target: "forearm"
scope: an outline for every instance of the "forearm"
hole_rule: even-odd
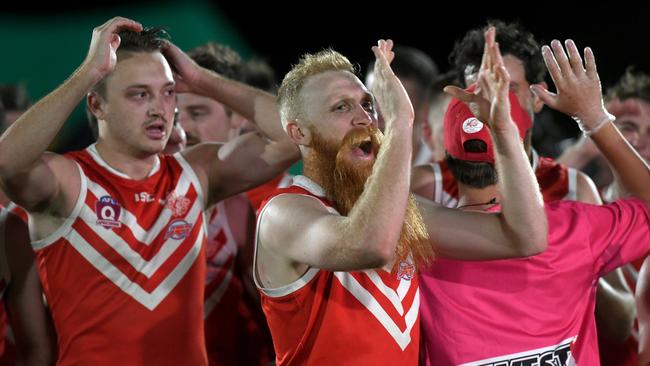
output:
[[[650,170],[647,164],[629,144],[612,123],[608,123],[590,136],[596,145],[607,160],[621,187],[625,191],[643,200],[650,205]]]
[[[87,93],[98,79],[81,67],[75,71],[71,77],[55,90],[42,99],[21,116],[0,138],[0,179],[11,177],[32,165],[43,153],[54,139],[61,128],[78,103]]]
[[[254,88],[239,82],[225,78],[207,69],[202,69],[200,75],[196,88],[204,95],[210,97],[222,103],[243,116],[257,125],[267,137],[275,141],[279,141],[288,139],[287,134],[283,131],[275,96],[260,89]]]
[[[510,237],[515,250],[524,256],[537,253],[544,249],[547,238],[547,225],[543,201],[537,181],[520,141],[516,126],[512,123],[508,129],[492,132],[494,146],[496,170],[501,173],[498,180],[499,190],[501,194],[502,227],[506,230],[506,237]]]
[[[574,144],[566,149],[556,161],[569,167],[576,169],[583,169],[591,161],[599,155],[597,154],[593,154],[587,146],[589,143],[589,141],[584,141],[582,137],[581,139]]]
[[[342,231],[344,237],[348,239],[350,245],[362,245],[389,258],[393,255],[400,235],[409,194],[410,176],[410,165],[412,150],[410,141],[412,131],[410,127],[398,126],[394,128],[387,127],[386,134],[374,165],[373,171],[367,182],[364,190],[348,216],[347,225],[347,230]]]

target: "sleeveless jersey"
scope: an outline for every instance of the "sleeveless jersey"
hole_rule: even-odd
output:
[[[225,204],[221,201],[208,210],[208,239],[206,247],[207,268],[205,286],[204,320],[205,324],[205,339],[209,362],[210,366],[236,364],[238,359],[239,347],[237,334],[240,323],[239,309],[242,299],[243,288],[241,281],[235,272],[235,263],[238,250],[238,245],[232,233],[225,210]]]
[[[286,173],[282,173],[282,174],[267,182],[261,185],[246,192],[246,194],[254,210],[258,210],[263,202],[273,193],[279,188],[285,188],[291,185],[292,175]]]
[[[344,272],[310,268],[301,278],[290,284],[277,288],[261,288],[259,284],[263,308],[273,337],[277,365],[319,365],[323,364],[340,365],[416,365],[418,360],[419,338],[419,288],[413,263],[401,262],[397,274],[392,274],[382,269]],[[275,197],[285,194],[297,194],[309,196],[319,200],[331,213],[338,214],[325,198],[321,188],[306,177],[296,176],[292,187],[277,190],[263,205],[258,215],[258,228],[264,218],[265,208]]]
[[[180,154],[157,157],[157,164],[147,178],[134,180],[110,167],[92,145],[87,149],[67,154],[79,165],[81,178],[80,193],[73,211],[60,228],[44,239],[31,243],[36,252],[41,280],[57,332],[59,349],[59,365],[207,365],[203,338],[203,303],[205,270],[204,245],[205,241],[204,198],[199,181],[192,169]]]

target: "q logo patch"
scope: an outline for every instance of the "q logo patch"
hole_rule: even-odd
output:
[[[109,196],[103,196],[96,202],[95,206],[95,210],[97,217],[97,223],[107,229],[113,228],[117,228],[121,227],[121,223],[119,220],[121,211],[121,207],[116,200]]]

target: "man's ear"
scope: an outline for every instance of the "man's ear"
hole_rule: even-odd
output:
[[[93,115],[94,115],[97,120],[105,120],[105,113],[106,115],[105,107],[105,103],[103,97],[96,92],[91,92],[86,95],[86,100],[88,108]]]
[[[536,94],[531,92],[531,93],[533,97],[533,111],[535,114],[539,113],[544,105],[544,103]],[[549,88],[548,87],[547,83],[543,81],[541,82],[533,85],[539,85],[545,89]]]
[[[290,121],[287,125],[286,129],[289,137],[292,141],[298,145],[309,146],[311,139],[311,133],[310,129],[303,126],[302,127],[298,125],[297,121]]]

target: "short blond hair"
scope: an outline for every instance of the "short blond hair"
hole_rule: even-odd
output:
[[[282,124],[285,129],[289,121],[296,120],[302,113],[301,107],[300,92],[306,81],[309,77],[329,71],[347,71],[354,74],[356,70],[354,66],[346,57],[331,49],[326,49],[314,54],[304,54],[296,65],[286,74],[278,91],[278,97],[277,101],[279,106]]]

